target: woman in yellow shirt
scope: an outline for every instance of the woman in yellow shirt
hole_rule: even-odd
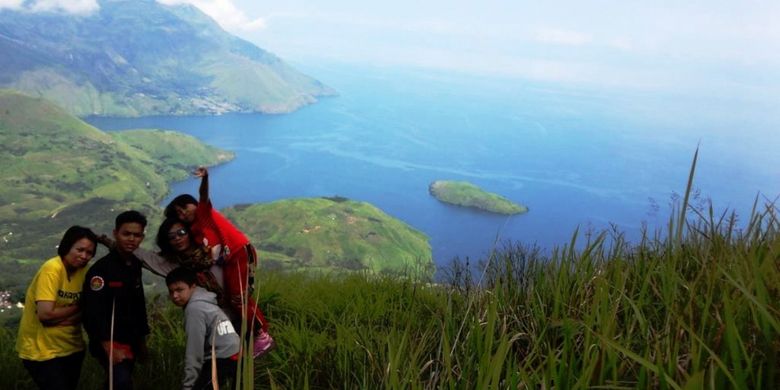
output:
[[[85,349],[81,328],[81,309],[79,305],[87,264],[94,256],[97,242],[97,237],[90,229],[78,226],[72,226],[65,232],[57,249],[58,256],[50,259],[44,263],[34,277],[26,292],[25,306],[19,328],[16,349],[25,367],[40,389],[75,389],[77,386]]]

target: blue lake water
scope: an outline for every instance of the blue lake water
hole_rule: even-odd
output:
[[[447,264],[453,257],[483,259],[498,240],[535,244],[548,249],[567,242],[576,228],[586,232],[616,225],[631,239],[636,239],[644,222],[652,229],[666,223],[672,194],[684,192],[691,160],[698,143],[701,147],[695,185],[704,197],[712,197],[717,209],[731,208],[746,215],[759,191],[772,197],[780,194],[778,115],[764,103],[660,93],[586,91],[520,81],[395,69],[323,67],[307,71],[341,93],[288,115],[243,114],[215,116],[120,118],[88,118],[89,122],[101,129],[159,128],[183,131],[215,146],[235,151],[238,158],[211,171],[212,197],[216,207],[289,198],[339,195],[373,204],[429,235],[436,264]],[[509,218],[441,204],[428,194],[428,184],[437,179],[466,180],[530,207],[530,213]],[[197,180],[175,183],[172,195],[197,192]]]

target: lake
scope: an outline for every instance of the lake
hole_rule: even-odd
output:
[[[217,207],[298,197],[341,196],[371,203],[429,236],[436,265],[445,265],[453,258],[485,259],[496,243],[517,242],[548,249],[568,242],[578,227],[581,233],[617,226],[629,239],[636,240],[644,223],[652,229],[666,224],[671,198],[684,191],[696,145],[701,147],[695,182],[700,201],[711,197],[718,211],[729,208],[746,215],[759,192],[773,198],[780,194],[779,115],[766,103],[655,91],[605,91],[449,73],[367,67],[323,66],[304,70],[337,90],[340,94],[286,115],[236,114],[214,116],[119,118],[88,118],[88,122],[101,129],[160,128],[186,132],[210,144],[237,152],[236,160],[211,170],[212,200]],[[507,217],[441,204],[428,194],[428,184],[438,179],[466,180],[531,208],[528,214]],[[171,196],[186,192],[196,194],[198,181],[190,180],[174,184]]]

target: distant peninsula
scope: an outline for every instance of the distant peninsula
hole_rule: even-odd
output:
[[[429,191],[435,198],[442,202],[459,206],[473,208],[489,212],[508,215],[520,214],[528,212],[528,208],[523,205],[515,203],[497,194],[488,192],[471,183],[464,181],[455,181],[437,180],[430,184]]]

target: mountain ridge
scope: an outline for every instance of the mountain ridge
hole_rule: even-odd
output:
[[[226,32],[212,19],[191,5],[164,5],[152,0],[99,1],[100,9],[84,17],[51,12],[24,12],[5,9],[0,11],[0,87],[14,89],[51,100],[77,116],[99,115],[110,116],[217,114],[231,112],[285,113],[317,101],[318,97],[335,95],[335,91],[318,81],[295,70],[273,54]]]

